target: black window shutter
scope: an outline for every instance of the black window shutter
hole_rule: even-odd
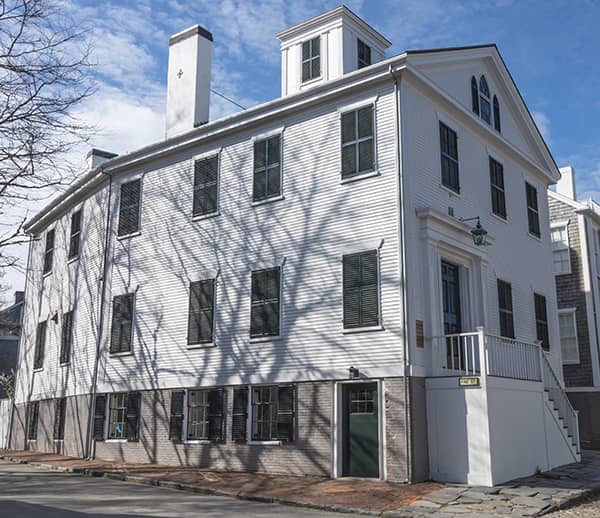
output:
[[[213,339],[213,332],[214,292],[214,279],[198,281],[190,283],[190,293],[188,323],[188,344],[192,345],[196,344],[211,343]]]
[[[232,431],[232,440],[235,442],[242,443],[247,441],[247,423],[248,387],[240,387],[238,388],[234,388],[233,395]]]
[[[139,229],[140,189],[141,185],[141,180],[137,179],[121,185],[118,230],[118,235],[121,236],[131,234],[135,232]]]
[[[70,359],[70,355],[72,338],[73,316],[73,313],[72,311],[64,313],[63,317],[61,338],[60,361],[61,364],[68,363]]]
[[[95,396],[95,399],[94,428],[93,429],[94,439],[97,441],[103,441],[104,439],[105,417],[106,409],[106,394],[99,394]]]
[[[477,82],[476,78],[472,75],[471,82],[472,107],[472,111],[476,114],[479,115],[479,95]]]
[[[56,399],[54,429],[53,438],[56,440],[63,440],[64,438],[65,417],[66,411],[66,398],[62,398],[57,400]]]
[[[126,437],[128,441],[138,441],[139,435],[139,422],[140,404],[141,396],[140,392],[131,392],[127,394],[126,433]]]
[[[360,285],[359,255],[356,254],[343,257],[343,313],[344,327],[360,327],[360,293],[357,289]]]
[[[44,363],[45,349],[46,334],[47,326],[47,320],[39,323],[37,328],[36,345],[34,353],[34,369],[41,369]]]
[[[179,391],[171,391],[171,404],[169,430],[169,440],[176,442],[181,442],[183,438],[184,401],[185,395],[185,391],[181,390]]]
[[[351,328],[375,326],[380,324],[377,251],[370,251],[357,254],[348,255],[343,257],[343,323],[345,328]]]
[[[208,412],[209,422],[208,439],[216,441],[224,441],[224,422],[223,418],[224,398],[224,390],[220,388],[210,390],[208,394],[208,401],[209,407]]]
[[[296,387],[292,385],[278,386],[277,426],[277,438],[282,441],[289,442],[293,442],[294,440],[295,407],[296,391]]]

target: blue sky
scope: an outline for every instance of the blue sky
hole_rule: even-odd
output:
[[[163,138],[168,40],[170,35],[198,22],[214,35],[212,87],[247,107],[278,97],[280,90],[280,61],[279,44],[274,35],[277,31],[339,5],[338,1],[318,0],[225,0],[220,2],[207,0],[123,1],[59,0],[63,13],[89,29],[95,50],[97,93],[79,112],[79,116],[100,129],[91,145],[121,154]],[[572,165],[576,168],[578,197],[592,196],[600,202],[600,61],[597,56],[600,45],[600,0],[581,0],[544,2],[529,0],[454,1],[450,0],[348,0],[345,4],[393,42],[388,57],[409,49],[496,43],[559,165]],[[215,96],[211,98],[211,120],[239,109]],[[13,289],[22,289],[23,278],[20,272],[9,272],[6,279]],[[16,252],[24,257],[27,251],[23,248]],[[30,216],[38,209],[29,208]]]

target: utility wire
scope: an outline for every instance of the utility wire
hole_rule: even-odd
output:
[[[238,107],[244,110],[247,108],[228,97],[218,92],[211,88],[210,91],[213,93],[226,100]]]

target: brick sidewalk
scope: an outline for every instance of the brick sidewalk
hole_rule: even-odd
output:
[[[160,486],[218,493],[227,496],[256,499],[342,511],[357,510],[369,512],[378,515],[383,512],[405,507],[442,488],[441,484],[431,483],[406,484],[360,479],[331,479],[309,476],[303,477],[295,476],[213,470],[190,467],[114,462],[98,460],[86,461],[81,459],[31,451],[14,451],[0,450],[0,457],[18,462],[36,463],[59,470],[120,478],[127,476],[129,480],[150,483],[154,480],[160,480]]]

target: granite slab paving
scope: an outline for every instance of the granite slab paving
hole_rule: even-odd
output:
[[[600,492],[600,451],[583,451],[581,463],[571,464],[540,474],[512,481],[492,488],[461,485],[448,485],[396,510],[382,513],[385,518],[421,518],[425,517],[440,518],[503,516],[540,516],[556,512],[565,507]],[[585,516],[574,511],[565,511],[565,516]],[[559,513],[551,516],[563,516]]]

